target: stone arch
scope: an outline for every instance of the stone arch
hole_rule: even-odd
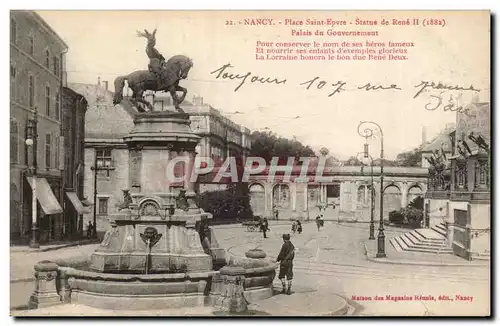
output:
[[[370,189],[370,185],[364,184],[359,184],[357,188],[356,198],[357,200],[357,204],[358,208],[361,207],[367,206],[369,203],[369,195],[368,193]]]
[[[260,183],[253,183],[249,185],[249,187],[250,205],[252,209],[254,215],[264,215],[265,213],[265,187]]]
[[[291,194],[290,187],[286,184],[280,183],[273,186],[272,197],[273,206],[275,206],[279,209],[287,209],[291,207]]]
[[[407,203],[409,203],[419,196],[422,197],[424,196],[424,190],[421,184],[415,182],[409,185],[407,192]]]
[[[384,187],[383,197],[384,207],[384,214],[386,217],[388,213],[395,210],[399,210],[402,206],[402,186],[395,182],[388,182]]]

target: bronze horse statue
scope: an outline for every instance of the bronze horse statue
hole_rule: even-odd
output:
[[[187,89],[178,85],[181,80],[187,78],[189,71],[193,66],[192,60],[186,56],[182,55],[177,55],[172,57],[167,61],[162,63],[162,67],[158,77],[153,72],[146,70],[135,71],[127,75],[117,77],[114,82],[115,92],[113,104],[119,104],[123,99],[123,90],[126,80],[129,87],[133,92],[131,100],[137,107],[140,112],[146,112],[143,108],[136,103],[141,103],[147,106],[150,111],[154,108],[150,103],[143,99],[144,91],[148,90],[155,91],[164,91],[169,92],[173,100],[174,106],[178,112],[185,113],[178,105],[183,102],[187,93]],[[183,93],[179,99],[177,94],[178,91]]]

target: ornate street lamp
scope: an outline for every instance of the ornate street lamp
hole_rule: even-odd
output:
[[[385,250],[385,239],[383,219],[383,197],[384,193],[383,174],[384,157],[383,146],[383,132],[381,127],[376,123],[372,121],[361,121],[357,129],[359,135],[367,140],[369,138],[375,137],[380,139],[381,146],[380,155],[381,162],[380,165],[380,211],[379,232],[377,237],[378,243],[378,247],[376,257],[379,258],[383,258],[387,257]],[[373,132],[378,130],[378,135]],[[362,128],[363,124],[365,126],[363,130]]]
[[[37,203],[37,195],[36,191],[37,175],[37,143],[38,135],[37,131],[38,115],[37,108],[35,108],[34,114],[32,119],[27,119],[27,127],[26,138],[25,143],[28,148],[28,150],[31,149],[32,157],[31,163],[28,169],[29,175],[32,179],[32,237],[29,243],[29,248],[39,248],[40,246],[38,239],[38,230]]]
[[[366,143],[364,148],[364,152],[360,153],[358,153],[358,156],[363,153],[364,158],[369,158],[370,162],[370,174],[371,178],[370,191],[370,219],[369,236],[369,240],[375,240],[374,233],[374,228],[375,230],[374,223],[375,201],[374,177],[373,170],[373,158],[370,154],[369,156],[368,148],[368,144]],[[364,162],[361,163],[364,164]]]

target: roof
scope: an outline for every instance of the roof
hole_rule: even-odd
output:
[[[451,143],[450,134],[454,131],[456,130],[455,125],[450,125],[445,128],[437,135],[431,140],[420,146],[420,151],[423,152],[433,152],[442,148],[443,144],[446,144],[445,151],[450,152],[451,152]]]
[[[114,93],[99,85],[92,84],[70,83],[69,87],[73,90],[81,94],[87,99],[88,105],[88,109],[85,118],[85,138],[100,139],[120,139],[126,136],[134,126],[133,120],[136,112],[129,100],[124,99],[120,105],[112,105],[113,97]]]
[[[54,36],[59,43],[66,49],[68,49],[68,45],[66,43],[52,28],[37,12],[33,11],[26,11],[28,12],[39,22],[41,26],[45,28],[46,32],[47,31]]]

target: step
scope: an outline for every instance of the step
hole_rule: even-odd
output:
[[[389,241],[394,248],[397,252],[401,252],[404,250],[401,247],[394,238],[390,239]]]
[[[430,240],[432,241],[426,240],[420,240],[418,239],[414,236],[409,233],[404,234],[399,237],[404,237],[406,241],[406,243],[414,245],[419,245],[438,246],[442,246],[442,245],[447,242],[443,239],[444,240]]]
[[[441,250],[430,249],[418,248],[410,248],[405,251],[414,252],[432,253],[437,254],[452,254],[453,252],[453,250],[449,248],[445,248]]]
[[[408,250],[409,248],[407,244],[399,237],[398,237],[394,238],[394,239],[402,249],[404,251]]]
[[[441,223],[442,224],[437,224],[433,226],[436,227],[436,228],[441,230],[445,232],[447,231],[447,229],[445,224]]]
[[[408,248],[412,247],[414,245],[408,238],[404,236],[404,234],[398,237],[402,242],[404,242],[407,247]]]
[[[414,231],[410,231],[412,232],[406,233],[410,238],[415,240],[414,242],[430,244],[440,244],[444,241],[447,241],[444,239],[426,239],[421,235],[418,233]]]
[[[446,236],[445,236],[434,230],[428,229],[416,229],[415,232],[416,232],[427,240],[439,240],[446,239]]]
[[[419,244],[411,246],[411,248],[427,249],[431,250],[435,250],[437,251],[445,249],[452,249],[448,247],[447,244],[443,243],[442,245],[435,245]]]
[[[411,248],[429,249],[432,250],[439,250],[443,248],[447,248],[447,243],[443,240],[442,242],[438,243],[434,243],[416,242],[411,239],[408,235],[409,234],[402,234],[404,235],[400,236],[405,243]]]
[[[433,227],[430,229],[436,232],[444,237],[446,237],[446,231],[442,231],[441,229],[434,227]]]
[[[440,233],[442,233],[446,234],[447,232],[447,231],[446,227],[443,226],[439,224],[438,225],[434,225],[431,229],[435,229],[436,230]]]
[[[408,240],[405,241],[403,238],[399,237],[394,237],[396,238],[390,239],[394,241],[393,246],[396,248],[398,245],[402,250],[403,251],[420,252],[429,253],[451,253],[453,252],[451,248],[447,248],[446,246],[440,247],[431,247],[423,245],[419,246],[413,245],[408,245]]]

